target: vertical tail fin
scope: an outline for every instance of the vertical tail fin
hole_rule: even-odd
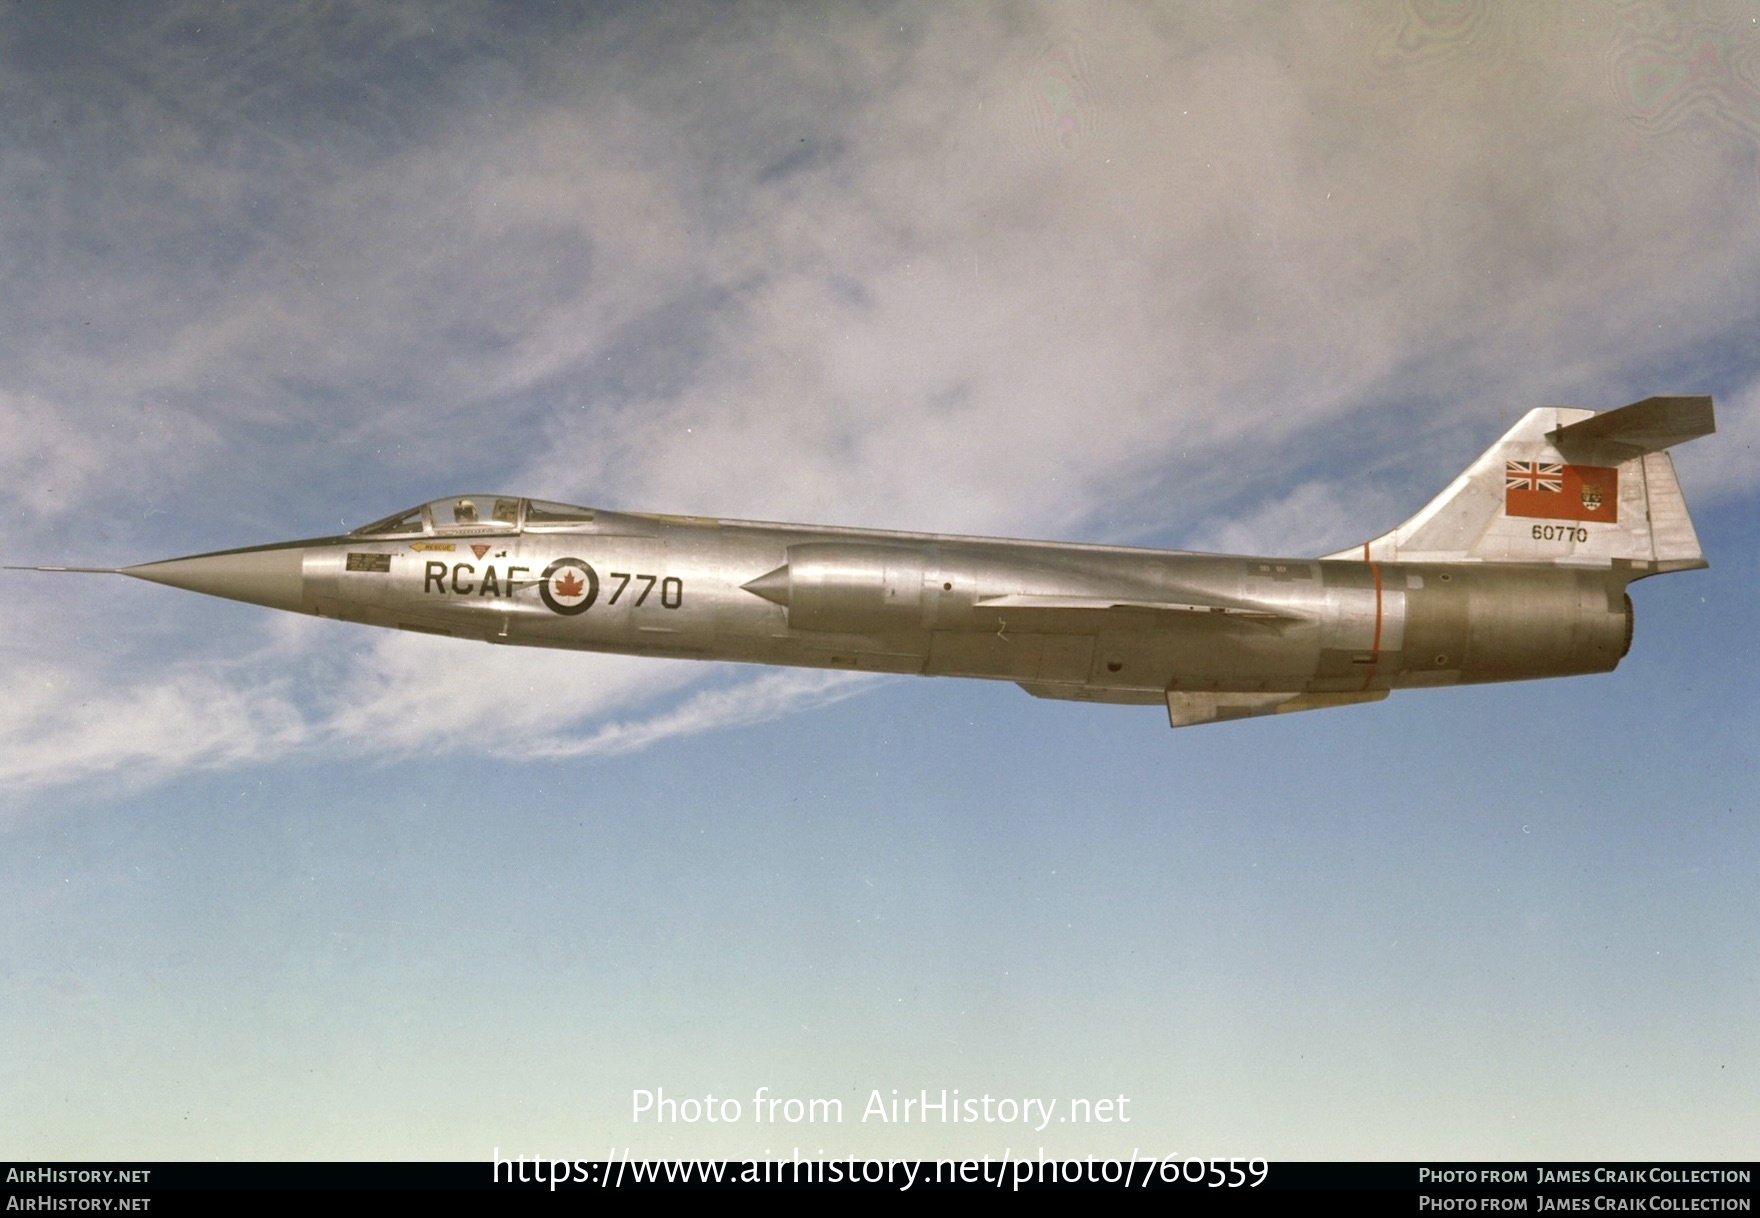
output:
[[[1706,566],[1666,448],[1716,430],[1710,396],[1652,397],[1607,413],[1551,406],[1532,410],[1426,507],[1397,529],[1326,559],[1416,562],[1500,562],[1629,566],[1634,577]]]

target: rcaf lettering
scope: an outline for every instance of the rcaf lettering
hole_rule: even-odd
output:
[[[511,594],[518,589],[517,575],[529,572],[530,568],[517,565],[506,567],[504,575],[499,575],[495,566],[491,564],[484,572],[480,586],[473,580],[477,570],[472,563],[452,564],[449,571],[448,564],[440,562],[429,562],[425,564],[423,593],[448,594],[447,583],[450,575],[450,592],[459,596],[498,597]]]
[[[430,594],[500,598],[513,595],[519,588],[518,576],[529,573],[530,568],[516,564],[499,571],[492,563],[482,573],[479,584],[477,567],[471,563],[449,563],[430,561],[424,564],[423,593]],[[617,581],[606,604],[616,604],[633,582],[638,586],[632,602],[637,607],[645,605],[658,587],[660,607],[671,610],[681,608],[684,594],[683,581],[678,577],[639,573],[609,572],[609,578]],[[579,595],[564,588],[563,595]],[[584,573],[587,568],[583,565],[576,569]],[[564,573],[562,579],[571,578]]]

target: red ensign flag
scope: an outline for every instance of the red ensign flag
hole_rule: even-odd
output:
[[[1618,491],[1618,469],[1525,461],[1506,461],[1506,514],[1510,516],[1617,523]]]

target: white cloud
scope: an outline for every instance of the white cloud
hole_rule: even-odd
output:
[[[118,780],[127,785],[150,783],[186,770],[231,766],[281,757],[305,743],[310,734],[281,683],[240,682],[201,668],[182,666],[151,679],[120,684],[70,666],[34,664],[13,668],[5,678],[0,714],[0,786],[15,795],[32,788],[88,780]]]
[[[1673,453],[1689,508],[1697,501],[1751,495],[1760,484],[1760,375],[1714,404],[1718,431],[1713,437],[1697,440]]]
[[[656,699],[703,675],[690,663],[494,646],[402,634],[383,636],[349,664],[320,701],[314,733],[350,751],[415,752],[430,746],[497,752],[523,749],[573,728],[586,719],[619,712],[635,701]]]
[[[1266,555],[1315,556],[1336,551],[1379,534],[1396,525],[1420,505],[1408,505],[1404,511],[1385,491],[1308,482],[1240,517],[1206,522],[1189,542],[1190,548],[1210,552]]]
[[[613,754],[637,750],[669,738],[758,723],[845,699],[872,687],[879,678],[870,675],[839,672],[789,671],[769,673],[725,687],[700,690],[672,708],[628,719],[619,719],[597,725],[584,736],[570,739],[558,734],[535,738],[506,752],[510,755],[552,759]]]
[[[482,646],[394,634],[359,652],[338,649],[336,627],[276,633],[307,635],[314,647],[274,664],[264,652],[233,664],[179,663],[164,673],[107,676],[73,666],[34,662],[11,666],[0,690],[0,788],[15,796],[34,789],[80,783],[142,785],[185,771],[232,767],[318,749],[363,758],[407,757],[440,751],[488,756],[556,759],[625,753],[671,737],[760,722],[848,697],[872,687],[875,677],[852,673],[743,671],[728,682],[726,666]],[[723,681],[710,689],[688,689],[705,678]]]

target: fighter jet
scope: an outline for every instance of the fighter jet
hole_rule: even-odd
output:
[[[1710,396],[1653,397],[1606,413],[1553,406],[1532,410],[1412,519],[1353,548],[1315,558],[1266,558],[617,512],[503,494],[468,494],[434,500],[338,536],[270,544],[120,568],[29,568],[109,572],[201,593],[344,621],[502,644],[848,670],[1012,680],[1035,697],[1164,706],[1173,726],[1379,701],[1392,690],[1607,672],[1629,651],[1635,619],[1627,585],[1649,575],[1706,567],[1666,448],[1716,430]]]

